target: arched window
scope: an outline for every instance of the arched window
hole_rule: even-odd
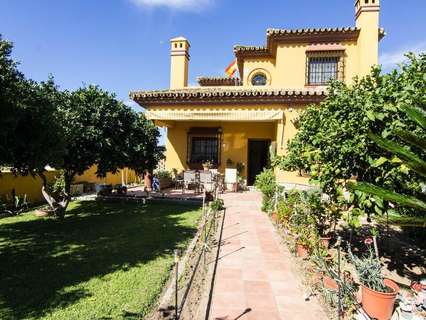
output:
[[[251,84],[254,86],[264,86],[266,85],[268,81],[267,80],[267,76],[263,73],[256,73],[252,78],[251,80]]]

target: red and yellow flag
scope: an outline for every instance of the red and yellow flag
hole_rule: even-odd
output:
[[[227,77],[232,77],[234,75],[238,68],[237,61],[237,59],[236,59],[226,68],[225,73],[229,76]]]

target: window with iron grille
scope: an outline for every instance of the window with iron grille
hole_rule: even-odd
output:
[[[307,85],[326,85],[330,80],[339,78],[339,57],[308,57],[307,76]]]
[[[202,163],[206,161],[210,161],[214,163],[214,164],[218,164],[219,152],[219,139],[216,137],[192,137],[191,142],[191,146],[190,163]]]

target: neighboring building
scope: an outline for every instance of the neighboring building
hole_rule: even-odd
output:
[[[385,32],[379,26],[380,0],[358,0],[355,4],[356,27],[290,30],[282,29],[267,29],[266,45],[261,47],[236,45],[234,49],[240,78],[198,77],[199,87],[188,87],[189,43],[184,37],[171,39],[171,62],[170,89],[154,91],[137,91],[129,93],[131,98],[146,109],[146,115],[159,126],[167,128],[166,151],[166,168],[170,170],[199,169],[203,161],[212,160],[221,172],[226,167],[227,159],[231,159],[234,163],[241,162],[246,165],[246,175],[249,185],[253,184],[255,177],[268,162],[270,147],[280,156],[285,153],[288,140],[295,136],[298,113],[309,104],[322,102],[326,95],[325,86],[330,79],[338,79],[350,84],[354,76],[363,76],[369,73],[372,66],[378,64],[378,45]],[[277,172],[278,180],[283,183],[307,183],[306,179],[290,172]]]

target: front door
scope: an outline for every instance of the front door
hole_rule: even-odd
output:
[[[256,176],[268,165],[269,159],[269,152],[270,140],[257,140],[248,140],[248,171],[247,182],[250,187],[254,184]]]

